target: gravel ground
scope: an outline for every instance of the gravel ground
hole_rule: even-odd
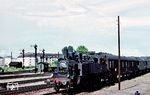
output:
[[[19,94],[16,95],[42,95],[52,92],[53,92],[55,91],[51,88],[46,88],[48,89],[43,89],[41,90],[28,92]]]
[[[134,95],[136,91],[139,91],[140,93],[140,95],[150,95],[150,73],[147,74],[143,75],[144,76],[139,76],[139,77],[129,80],[128,80],[121,82],[121,89],[119,92],[118,88],[118,84],[113,85],[115,86],[106,87],[100,90],[89,93],[85,92],[83,92],[77,95],[86,95],[84,94],[89,95]]]

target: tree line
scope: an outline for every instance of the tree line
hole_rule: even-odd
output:
[[[65,52],[73,52],[85,54],[88,52],[88,48],[86,46],[82,45],[81,45],[76,48],[78,49],[74,49],[73,46],[67,46],[69,47],[65,46],[62,50],[62,53],[63,55],[67,53]]]

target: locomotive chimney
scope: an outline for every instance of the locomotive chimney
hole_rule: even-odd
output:
[[[83,63],[82,62],[82,53],[79,53],[79,62]]]
[[[68,49],[66,49],[66,54],[67,60],[69,56]]]
[[[75,54],[76,53],[72,52],[72,59],[75,59]]]

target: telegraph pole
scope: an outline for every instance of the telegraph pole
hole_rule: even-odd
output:
[[[43,62],[44,64],[45,53],[45,49],[42,50],[43,54]]]
[[[35,74],[37,71],[37,66],[36,68],[37,60],[37,45],[35,43],[34,47],[35,51]]]
[[[11,53],[11,63],[13,58],[12,55],[12,51]]]
[[[22,49],[22,53],[23,63],[23,70],[24,68],[24,61],[25,51],[26,50]]]
[[[57,56],[59,60],[59,51],[58,53],[58,56]]]
[[[121,87],[119,86],[121,86],[120,81],[120,19],[118,15],[118,89],[119,91]]]

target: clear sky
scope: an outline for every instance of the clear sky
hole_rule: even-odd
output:
[[[85,45],[89,50],[99,52],[101,51],[110,53],[117,54],[117,16],[120,15],[121,25],[121,55],[140,56],[146,56],[150,55],[150,43],[149,45],[150,37],[150,0],[0,0],[0,55],[2,56],[6,55],[10,55],[11,50],[16,56],[20,51],[18,51],[24,48],[26,52],[34,52],[34,48],[29,46],[36,43],[38,46],[38,51],[44,48],[48,52],[56,52],[60,51],[65,46],[71,45],[75,48],[80,45]]]

